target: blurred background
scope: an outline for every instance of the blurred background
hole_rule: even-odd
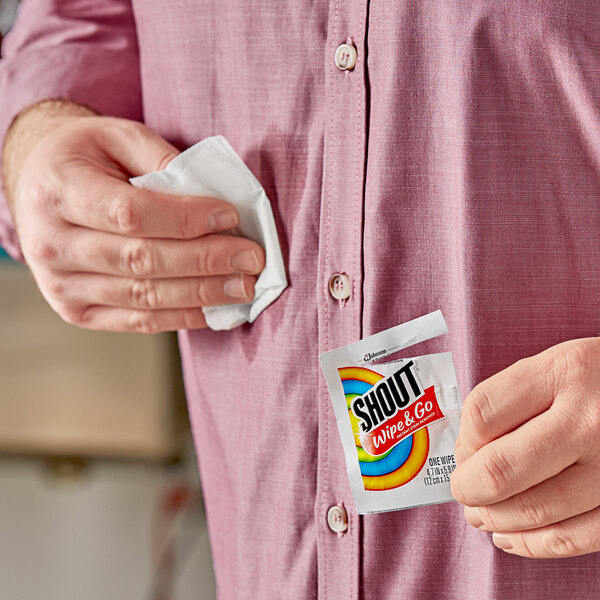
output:
[[[215,598],[215,585],[202,502],[174,335],[140,336],[89,332],[64,324],[44,302],[26,268],[10,259],[0,248],[0,598],[15,600],[121,600],[210,600]],[[12,25],[19,3],[15,0],[0,0],[0,34],[5,35]]]

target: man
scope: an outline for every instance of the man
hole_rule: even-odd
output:
[[[149,332],[178,329],[219,591],[222,598],[559,598],[596,598],[600,583],[600,374],[600,285],[599,120],[597,116],[600,8],[593,2],[416,2],[178,3],[70,0],[62,3],[25,2],[0,69],[5,190],[17,228],[5,210],[2,241],[16,257],[21,250],[48,302],[69,322],[96,329]],[[427,346],[427,351],[452,350],[465,400],[452,485],[457,502],[359,518],[353,504],[331,403],[316,360],[319,353],[440,308],[452,334]],[[236,220],[226,203],[202,198],[177,198],[131,189],[127,177],[162,168],[181,149],[217,132],[225,135],[265,188],[273,207],[291,286],[252,324],[221,333],[205,330],[200,306],[247,299],[265,257],[255,243],[222,235]]]

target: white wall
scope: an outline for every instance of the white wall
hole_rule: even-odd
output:
[[[0,598],[8,600],[155,600],[150,594],[150,545],[152,520],[158,499],[169,482],[195,479],[193,463],[183,471],[149,464],[108,462],[92,463],[82,475],[73,480],[66,481],[52,477],[42,463],[33,459],[0,458]],[[173,600],[209,600],[215,598],[215,587],[204,517],[200,509],[178,526],[178,565],[182,566]],[[188,556],[180,556],[187,546]]]

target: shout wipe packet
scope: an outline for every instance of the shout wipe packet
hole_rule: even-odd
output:
[[[361,514],[394,510],[454,500],[450,491],[450,475],[455,468],[454,445],[458,435],[461,403],[452,357],[449,352],[383,362],[374,363],[400,350],[449,332],[440,310],[373,335],[344,347],[321,354],[319,358],[331,396],[344,451],[349,480],[357,508]]]

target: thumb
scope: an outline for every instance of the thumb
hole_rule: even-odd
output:
[[[106,121],[102,133],[102,138],[104,149],[112,159],[116,161],[132,176],[137,176],[164,169],[171,160],[180,154],[179,150],[154,131],[145,125],[136,121],[124,119],[103,117]]]

